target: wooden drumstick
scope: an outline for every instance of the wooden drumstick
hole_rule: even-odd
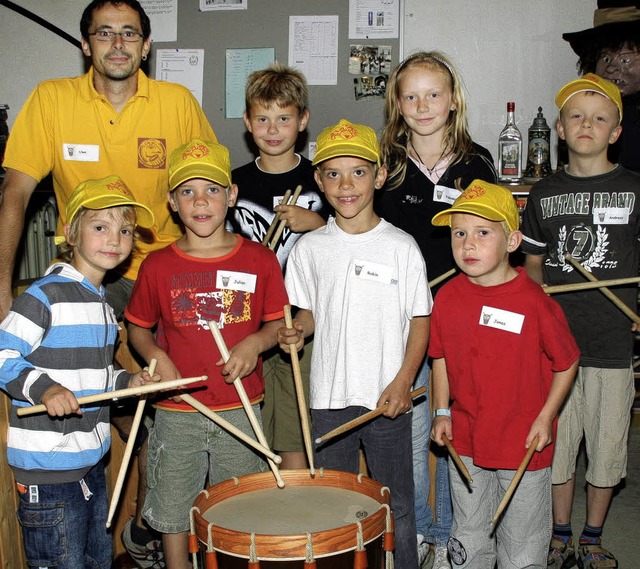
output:
[[[270,225],[262,241],[262,245],[268,246],[270,240],[273,233],[277,226],[281,215],[278,211],[274,216]],[[281,204],[287,205],[291,195],[291,191],[289,188],[285,193],[281,202]]]
[[[315,470],[310,428],[304,391],[302,381],[299,358],[296,346],[292,344],[288,346],[290,353],[298,407],[301,421],[302,430],[306,453],[310,468],[310,476],[315,476]],[[288,329],[293,329],[293,324],[291,310],[291,305],[285,305],[284,309],[285,323]]]
[[[268,448],[268,444],[260,424],[258,421],[240,378],[238,377],[234,379],[233,384],[239,396],[248,418],[261,445]],[[216,321],[209,321],[208,324],[216,344],[225,363],[230,359],[230,354]],[[279,472],[277,464],[269,458],[266,459],[275,477],[278,487],[282,488],[286,485]]]
[[[316,444],[320,444],[361,425],[383,414],[388,409],[388,403],[387,403],[354,419],[336,428],[315,440]],[[415,390],[410,393],[411,398],[414,399],[425,393],[428,387],[424,386]]]
[[[628,278],[624,278],[605,280],[600,280],[570,284],[547,286],[542,289],[547,294],[552,294],[568,292],[573,292],[620,285],[633,284],[640,282],[640,277],[630,277]]]
[[[474,483],[473,482],[472,478],[467,468],[457,452],[452,445],[448,437],[443,433],[442,438],[449,453],[454,462],[460,471],[470,484]]]
[[[197,377],[176,379],[171,381],[148,384],[143,386],[112,391],[81,397],[77,399],[79,405],[104,401],[114,399],[124,398],[132,396],[141,395],[173,389],[192,383],[199,381],[208,380],[207,375]],[[17,410],[17,416],[23,416],[46,412],[46,406],[42,404],[21,408]]]
[[[134,448],[138,430],[142,419],[147,398],[147,395],[142,395],[139,400],[136,409],[124,453],[122,459],[109,509],[106,527],[110,527],[120,496],[132,453]],[[149,374],[153,376],[158,361],[154,358],[150,361],[148,369]]]
[[[250,437],[241,430],[212,410],[189,394],[180,394],[182,400],[236,437],[244,442],[259,452],[265,455],[278,464],[282,461],[281,457],[274,453],[268,448]]]
[[[284,229],[286,225],[286,220],[281,220],[278,226],[278,228],[270,244],[269,248],[273,251],[277,248],[277,244]],[[299,196],[302,190],[302,186],[298,185],[294,192],[290,201],[287,205],[296,205]]]
[[[599,287],[599,290],[610,300],[630,319],[636,324],[640,324],[640,317],[609,289],[605,287]],[[569,261],[579,273],[583,275],[588,280],[592,282],[597,282],[596,277],[589,272],[574,258],[568,253],[567,253],[564,258]]]
[[[491,521],[491,527],[495,526],[499,518],[506,507],[517,487],[535,451],[539,441],[538,435],[535,436],[523,460],[517,470]]]
[[[428,282],[429,287],[431,288],[435,286],[441,282],[447,279],[456,273],[456,268],[453,268]]]

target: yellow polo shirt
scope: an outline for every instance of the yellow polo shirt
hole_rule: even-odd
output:
[[[199,104],[187,89],[177,84],[149,79],[142,71],[138,71],[138,90],[118,114],[112,106],[93,86],[93,68],[81,77],[44,81],[34,90],[17,116],[9,137],[5,154],[4,167],[16,169],[39,181],[52,171],[54,189],[59,209],[58,234],[62,234],[62,226],[66,221],[66,204],[71,193],[81,181],[117,174],[122,178],[137,198],[154,212],[155,224],[151,232],[144,231],[130,258],[121,269],[125,277],[135,280],[141,262],[150,251],[161,248],[174,241],[181,235],[181,230],[172,217],[167,203],[168,177],[167,164],[168,156],[173,149],[195,137],[213,141],[217,139]]]

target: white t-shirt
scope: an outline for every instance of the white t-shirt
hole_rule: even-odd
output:
[[[394,378],[403,363],[411,318],[430,315],[433,304],[427,281],[425,262],[415,241],[410,235],[383,220],[373,229],[363,234],[350,235],[339,228],[331,217],[327,225],[301,237],[292,250],[288,261],[285,281],[291,304],[312,311],[315,323],[314,345],[311,366],[310,407],[316,409],[339,409],[351,406],[362,406],[373,410],[381,393]]]

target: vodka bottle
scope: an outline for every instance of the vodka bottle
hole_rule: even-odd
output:
[[[515,102],[507,102],[507,121],[499,136],[498,145],[498,177],[500,182],[515,183],[519,182],[522,176],[522,136],[515,122]]]

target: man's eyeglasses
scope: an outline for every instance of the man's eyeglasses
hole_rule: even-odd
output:
[[[96,40],[102,42],[113,42],[116,36],[120,36],[124,42],[131,43],[137,42],[144,37],[142,34],[136,31],[128,30],[117,32],[109,30],[100,30],[87,34],[90,36],[95,36]]]
[[[599,59],[607,66],[613,64],[617,61],[617,62],[621,67],[625,67],[631,64],[639,54],[637,51],[631,51],[615,54],[610,54],[606,53],[601,55]]]

